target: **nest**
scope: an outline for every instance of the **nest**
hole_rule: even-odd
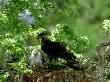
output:
[[[65,68],[61,70],[51,70],[40,68],[36,68],[35,70],[34,68],[34,73],[32,75],[24,76],[22,77],[22,81],[20,82],[92,82],[91,79],[86,76],[85,73],[84,73],[81,71],[76,71],[73,69],[69,68]]]

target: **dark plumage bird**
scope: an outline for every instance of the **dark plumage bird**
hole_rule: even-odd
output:
[[[62,58],[66,60],[67,62],[67,66],[71,67],[78,70],[79,69],[80,69],[79,65],[77,64],[79,63],[76,56],[72,53],[66,49],[66,47],[62,44],[64,43],[59,42],[55,42],[48,39],[45,33],[40,34],[39,36],[41,39],[41,50],[45,52],[48,56],[50,60],[58,58]]]

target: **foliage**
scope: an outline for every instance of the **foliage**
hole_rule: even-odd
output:
[[[7,78],[10,76],[8,72],[4,72],[6,73],[0,73],[0,82],[7,82]]]
[[[103,28],[105,32],[109,31],[110,27],[110,20],[106,19],[108,20],[104,20],[103,24]]]
[[[27,67],[27,65],[24,61],[24,59],[23,59],[20,61],[15,63],[11,63],[12,66],[14,70],[16,70],[18,74],[25,75],[32,74],[32,70]]]

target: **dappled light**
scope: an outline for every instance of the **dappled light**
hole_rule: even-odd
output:
[[[110,82],[110,10],[110,1],[108,0],[100,1],[102,0],[0,0],[0,82]]]

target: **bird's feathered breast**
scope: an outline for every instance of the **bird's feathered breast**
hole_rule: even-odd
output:
[[[58,56],[58,53],[64,51],[66,51],[65,47],[60,43],[62,42],[54,42],[49,40],[45,42],[44,45],[41,46],[41,49],[49,55]]]

